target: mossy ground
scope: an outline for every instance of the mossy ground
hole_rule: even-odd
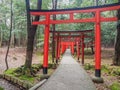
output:
[[[120,90],[120,83],[116,82],[114,83],[110,86],[110,88],[112,90]]]
[[[113,66],[112,63],[113,58],[114,54],[114,50],[113,49],[103,48],[102,50],[101,57],[102,55],[101,60],[101,76],[104,80],[104,83],[100,84],[95,84],[95,85],[97,89],[98,90],[120,90],[120,86],[119,88],[120,82],[120,67],[118,66]],[[83,66],[86,71],[87,71],[90,76],[94,76],[95,74],[95,65],[94,54],[93,56],[90,49],[85,49],[85,62],[84,66]]]
[[[9,75],[13,77],[15,77],[21,80],[26,81],[32,84],[34,84],[38,81],[41,80],[41,76],[43,76],[42,71],[42,65],[40,64],[41,65],[37,64],[33,64],[32,67],[33,71],[35,74],[35,76],[32,76],[21,74],[22,73],[22,69],[24,66],[17,68],[13,68],[8,70],[4,72],[4,74]],[[48,75],[51,75],[53,73],[54,69],[52,69],[52,66],[53,65],[49,64]]]
[[[10,69],[4,72],[4,74],[9,75],[13,77],[15,77],[21,80],[26,81],[30,83],[34,83],[35,79],[39,78],[38,77],[38,76],[33,77],[35,76],[30,76],[22,74],[21,75],[20,69],[21,67],[17,68]]]
[[[0,87],[0,90],[4,90],[4,88]]]

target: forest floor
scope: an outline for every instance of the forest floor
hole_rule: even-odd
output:
[[[8,56],[8,60],[9,68],[14,68],[19,67],[25,63],[25,61],[26,49],[24,48],[11,48]],[[95,84],[95,85],[97,88],[97,90],[110,90],[109,87],[111,85],[115,82],[120,82],[120,76],[111,75],[107,73],[108,71],[107,72],[102,71],[102,75],[101,75],[104,80],[104,83],[100,84]],[[118,68],[118,67],[110,65],[112,64],[112,61],[114,53],[114,49],[112,48],[102,48],[102,65],[105,65],[105,68],[109,69]],[[3,73],[6,68],[5,62],[4,58],[5,59],[6,50],[8,49],[4,48],[0,48],[0,73]],[[86,51],[85,61],[85,65],[90,64],[90,65],[94,65],[94,55],[92,55],[90,51],[89,49],[87,53]],[[33,62],[31,62],[37,64],[42,62],[43,58],[38,51],[36,52],[34,52],[33,57]],[[94,76],[94,70],[92,69],[88,70],[87,71],[89,75],[90,73],[90,76]],[[87,49],[86,50],[87,52]]]
[[[105,83],[95,83],[95,85],[97,89],[98,90],[111,90],[111,89],[111,85],[115,85],[116,83],[120,83],[120,67],[118,66],[113,66],[112,64],[114,53],[114,48],[102,48],[101,63],[102,67],[101,72],[101,77],[103,78],[104,82]],[[94,55],[90,55],[90,53],[89,49],[87,53],[86,51],[85,61],[85,65],[84,67],[85,69],[87,65],[87,73],[92,77],[95,75],[94,64],[95,66]],[[120,90],[120,88],[118,89],[112,89],[113,90]]]
[[[19,48],[21,47],[17,48],[10,48],[10,50],[8,56],[8,64],[9,68],[13,68],[20,67],[22,64],[23,66],[25,62],[26,50],[25,48]],[[7,48],[0,48],[0,73],[4,73],[3,72],[6,68],[5,60],[5,56],[6,54]],[[40,63],[40,62],[42,59],[42,57],[37,54],[33,54],[33,59],[32,63],[36,64]]]
[[[9,69],[14,68],[21,67],[19,66],[24,65],[25,62],[26,50],[25,48],[19,48],[21,47],[17,48],[10,48],[10,50],[8,56],[8,63]],[[6,69],[5,58],[6,53],[7,49],[8,48],[0,48],[0,74],[3,74],[4,70]],[[17,86],[13,85],[13,84],[3,79],[0,79],[0,89],[1,87],[5,89],[3,90],[22,90]],[[33,62],[31,63],[37,64],[41,62],[42,58],[42,56],[37,54],[33,54]],[[0,90],[2,90],[1,88]]]

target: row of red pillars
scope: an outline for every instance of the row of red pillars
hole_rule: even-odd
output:
[[[84,38],[85,38],[83,33],[81,38],[80,36],[78,37],[77,37],[71,41],[68,35],[67,39],[69,40],[65,41],[65,39],[63,42],[59,36],[59,33],[57,37],[56,36],[57,40],[56,43],[57,41],[56,54],[56,63],[58,63],[58,59],[60,58],[60,54],[63,54],[67,48],[70,48],[71,52],[71,54],[74,54],[74,47],[76,44],[77,56],[79,62],[80,54],[80,50],[82,47],[82,53],[81,51],[82,55],[82,64],[84,64],[84,47],[85,49]],[[62,38],[63,38],[63,37],[62,36]]]

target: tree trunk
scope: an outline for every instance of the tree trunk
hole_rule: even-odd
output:
[[[2,43],[3,39],[2,41],[3,38],[2,29],[1,27],[0,36],[0,48],[2,47]]]
[[[54,40],[55,32],[55,28],[56,30],[55,26],[56,27],[54,23],[52,26],[53,31],[52,36],[53,37],[52,40],[52,61],[54,64],[55,52],[55,38]],[[52,0],[53,6],[54,11],[57,7],[57,0]],[[56,15],[53,15],[53,20],[56,20]]]
[[[8,56],[10,45],[12,33],[12,30],[13,26],[12,28],[13,18],[13,10],[12,5],[13,1],[11,0],[11,10],[10,23],[10,34],[8,44],[7,52],[5,57],[6,69],[7,71],[9,68],[7,58]]]
[[[94,6],[98,6],[98,4],[99,0],[93,0],[94,2]]]
[[[29,0],[26,0],[26,4],[27,16],[27,34],[28,32],[27,41],[27,48],[26,55],[25,68],[29,69],[30,70],[31,70],[32,58],[33,50],[34,46],[33,48],[34,43],[34,40],[37,28],[37,25],[31,25],[31,20],[30,13],[29,9],[30,11]],[[37,6],[39,10],[41,9],[42,1],[43,0],[38,0],[38,5]],[[34,21],[39,21],[39,16],[36,16]]]
[[[115,65],[119,65],[120,67],[120,10],[119,8],[117,15],[118,20],[117,27],[117,33],[115,45],[115,53],[113,63]]]
[[[10,47],[14,48],[12,47],[14,47],[14,42],[15,44],[14,39],[15,39],[14,34],[16,33],[12,33],[10,45]]]

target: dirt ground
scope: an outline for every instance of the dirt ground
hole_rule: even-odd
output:
[[[26,49],[24,48],[19,48],[21,47],[17,48],[10,48],[10,49],[8,57],[8,62],[9,68],[13,68],[18,67],[24,64],[25,63]],[[3,72],[6,68],[5,60],[5,56],[6,54],[7,48],[0,48],[0,73],[4,73]],[[40,60],[42,60],[42,57],[38,56],[35,54],[33,54],[33,62],[31,63],[40,63]]]

